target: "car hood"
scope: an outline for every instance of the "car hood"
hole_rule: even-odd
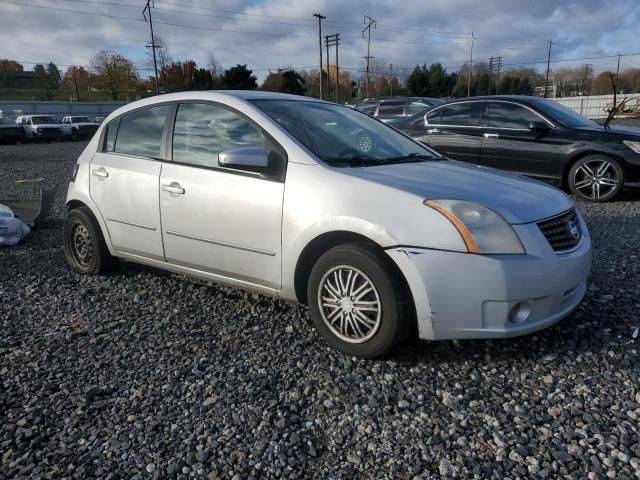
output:
[[[511,224],[529,223],[551,217],[574,207],[572,199],[562,191],[538,181],[489,168],[450,160],[435,160],[432,161],[346,169],[345,173],[421,196],[425,199],[455,199],[475,202],[493,210]]]
[[[583,127],[579,127],[578,130],[588,132],[594,132],[599,134],[604,135],[612,136],[618,138],[627,138],[633,140],[640,140],[640,128],[628,127],[617,125],[611,125],[607,128],[601,127],[602,126]]]

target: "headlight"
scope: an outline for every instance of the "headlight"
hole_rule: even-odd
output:
[[[624,144],[635,152],[639,154],[640,154],[640,142],[634,141],[623,140],[623,142]]]
[[[448,219],[459,232],[469,253],[494,254],[524,254],[525,251],[517,235],[511,226],[500,216],[488,208],[473,202],[458,200],[425,200],[424,204],[440,213]]]

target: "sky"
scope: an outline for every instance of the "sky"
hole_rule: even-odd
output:
[[[617,53],[630,54],[621,58],[621,67],[640,67],[640,37],[637,33],[640,17],[639,0],[414,0],[392,1],[370,0],[156,0],[152,11],[155,35],[161,37],[175,60],[192,59],[205,67],[211,53],[223,68],[246,63],[260,79],[276,68],[317,68],[319,64],[318,24],[313,12],[324,15],[322,35],[340,33],[339,65],[356,75],[362,70],[367,49],[367,38],[363,38],[364,16],[376,19],[371,35],[372,72],[393,64],[395,73],[408,73],[417,64],[440,62],[450,71],[455,71],[470,58],[472,31],[474,61],[489,61],[490,56],[502,56],[505,67],[525,66],[546,69],[548,39],[552,39],[552,67],[594,64],[594,71],[617,68]],[[22,61],[26,69],[33,69],[33,63],[52,61],[60,65],[89,65],[93,55],[101,49],[114,50],[134,61],[142,78],[152,75],[150,59],[145,46],[150,40],[149,26],[141,16],[145,0],[0,0],[0,57]],[[335,63],[335,52],[331,50],[331,63]]]

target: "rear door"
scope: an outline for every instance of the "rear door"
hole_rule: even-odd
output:
[[[178,106],[172,138],[172,161],[163,165],[160,181],[160,204],[165,255],[168,262],[245,282],[276,288],[281,287],[281,233],[284,178],[268,178],[256,173],[225,168],[219,164],[218,157],[221,152],[236,147],[261,147],[270,152],[275,149],[283,159],[287,154],[260,127],[239,113],[221,104],[203,103],[183,103]]]
[[[119,251],[164,261],[164,256],[160,225],[159,201],[158,196],[162,154],[164,150],[163,134],[166,127],[166,119],[170,107],[165,105],[140,109],[113,120],[107,126],[101,151],[95,154],[90,165],[90,194],[105,222],[113,247]]]
[[[561,178],[563,166],[558,150],[564,142],[556,135],[553,124],[531,109],[518,103],[503,101],[487,101],[483,121],[485,125],[482,142],[482,154],[481,163],[486,166],[511,171],[549,181]],[[541,130],[533,130],[529,127],[532,122],[546,124],[548,128]]]
[[[483,133],[480,123],[483,101],[469,101],[449,104],[437,108],[426,114],[426,122],[416,122],[412,136],[422,142],[429,145],[440,153],[450,158],[471,163],[480,163]]]

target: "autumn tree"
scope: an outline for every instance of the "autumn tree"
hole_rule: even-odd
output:
[[[136,88],[138,77],[133,63],[129,60],[114,51],[103,50],[97,53],[93,58],[91,62],[92,67],[96,73],[96,77],[101,87],[107,89],[111,96],[114,101],[132,94]]]
[[[304,95],[305,91],[305,79],[295,71],[291,69],[277,71],[275,72],[270,72],[263,82],[262,87],[263,89],[275,92],[285,93],[299,95]]]
[[[7,71],[20,72],[24,71],[24,69],[22,65],[16,61],[15,60],[5,59],[0,59],[0,71],[7,72]]]

